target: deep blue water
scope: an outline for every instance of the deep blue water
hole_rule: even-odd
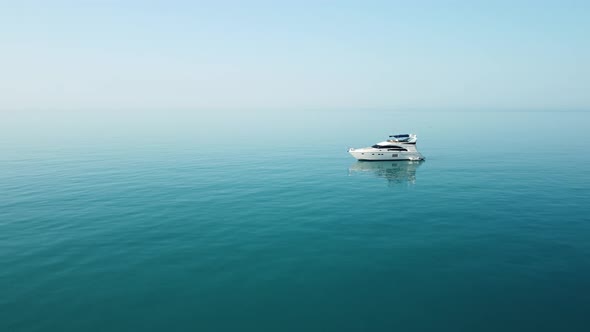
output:
[[[3,113],[0,131],[0,331],[396,331],[588,331],[590,309],[590,112],[419,112],[410,114],[390,112],[250,113],[206,115],[179,112],[158,114],[38,113]],[[421,163],[395,162],[357,162],[346,153],[346,148],[368,146],[397,131],[418,133],[418,150],[428,159]]]

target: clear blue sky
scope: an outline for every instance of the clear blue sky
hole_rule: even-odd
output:
[[[590,110],[590,1],[259,1],[78,1],[1,1],[0,9],[0,110],[101,109],[174,109],[203,110],[273,109],[277,110],[367,108],[373,109],[552,110]]]

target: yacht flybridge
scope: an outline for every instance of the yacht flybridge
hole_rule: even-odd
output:
[[[424,160],[424,158],[416,149],[417,136],[414,134],[400,134],[398,135],[391,135],[388,140],[377,143],[370,147],[354,149],[355,148],[349,148],[348,152],[358,160],[374,161],[393,160]]]

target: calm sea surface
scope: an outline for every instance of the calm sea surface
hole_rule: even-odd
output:
[[[133,113],[14,113],[0,113],[0,331],[491,331],[588,331],[590,316],[590,112],[415,112],[307,112],[299,113],[257,112],[207,115],[187,112]],[[428,159],[424,162],[356,162],[346,151],[347,147],[368,146],[398,131],[418,133],[418,149]]]

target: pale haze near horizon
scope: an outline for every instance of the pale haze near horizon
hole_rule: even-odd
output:
[[[581,1],[473,2],[368,2],[332,1],[263,2],[115,1],[17,1],[0,3],[0,38],[2,45],[0,56],[0,111],[42,110],[155,110],[168,109],[198,111],[227,110],[315,110],[362,109],[427,110],[590,110],[590,44],[587,34],[590,29],[590,3]]]

